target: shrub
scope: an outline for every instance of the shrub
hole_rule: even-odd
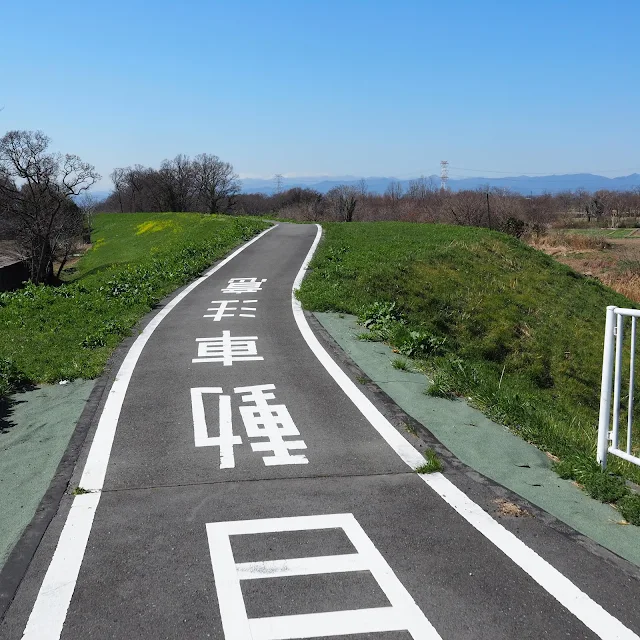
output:
[[[446,338],[437,336],[425,331],[410,331],[407,339],[397,346],[399,351],[403,354],[410,357],[426,357],[434,355],[439,355],[443,353],[446,342]]]
[[[376,302],[360,311],[358,322],[371,331],[388,335],[395,323],[403,323],[402,316],[395,302]]]

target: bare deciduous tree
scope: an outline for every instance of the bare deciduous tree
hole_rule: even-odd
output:
[[[110,179],[112,180],[114,187],[114,193],[117,198],[121,214],[124,212],[124,194],[126,186],[126,169],[122,168],[114,168],[110,175]]]
[[[396,180],[392,180],[387,187],[385,191],[385,196],[395,203],[402,197],[403,191],[402,184]]]
[[[435,184],[432,179],[421,176],[421,177],[410,181],[408,186],[407,197],[419,200],[425,200],[438,191]]]
[[[195,190],[193,166],[188,157],[179,153],[173,160],[164,160],[161,165],[158,175],[164,198],[165,210],[175,212],[183,212],[191,210]]]
[[[50,140],[42,131],[9,131],[0,140],[0,192],[5,203],[4,214],[14,220],[17,238],[29,263],[31,280],[36,283],[49,282],[54,278],[53,265],[55,260],[66,260],[73,240],[82,234],[83,220],[82,212],[72,199],[88,190],[100,177],[93,166],[84,162],[76,155],[63,155],[47,151]]]
[[[368,184],[365,178],[361,178],[355,186],[357,192],[359,197],[366,197],[369,192]]]
[[[234,205],[234,199],[241,189],[238,177],[230,163],[222,161],[218,156],[204,153],[195,157],[193,164],[193,170],[195,182],[195,187],[201,210],[211,214],[221,211],[228,211]]]
[[[336,219],[340,221],[351,222],[358,202],[357,192],[353,187],[346,185],[340,185],[330,190],[326,195],[326,200],[332,213]]]

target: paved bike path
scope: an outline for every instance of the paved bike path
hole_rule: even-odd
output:
[[[0,629],[1,638],[21,638],[30,614],[26,638],[300,638],[304,637],[399,638],[607,638],[571,612],[413,472],[325,370],[301,334],[291,309],[291,287],[317,233],[314,226],[280,225],[250,245],[185,296],[158,325],[141,352],[122,404],[102,492],[76,497],[74,505],[100,498],[60,635],[53,622],[65,605],[41,589],[37,599],[49,598],[50,607],[32,606],[55,542],[48,540]],[[639,593],[637,580],[598,556],[534,522],[526,524],[528,538],[536,540],[538,554],[548,546],[551,556],[570,554],[575,585],[631,630],[627,638],[640,631],[640,613],[634,605]],[[231,352],[223,346],[224,331],[235,344]],[[73,556],[73,530],[64,532]]]

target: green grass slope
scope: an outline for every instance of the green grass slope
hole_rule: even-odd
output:
[[[93,246],[67,274],[68,282],[58,287],[30,286],[18,291],[0,294],[0,395],[8,393],[19,381],[54,382],[62,379],[93,378],[101,373],[110,354],[123,337],[129,334],[135,323],[168,293],[192,279],[234,247],[267,227],[267,223],[256,219],[194,214],[103,214],[96,216],[92,236]]]
[[[430,394],[470,397],[476,406],[526,439],[563,460],[562,474],[579,480],[594,474],[605,306],[609,305],[632,306],[630,301],[594,280],[582,276],[511,237],[484,229],[443,225],[380,223],[324,224],[324,238],[298,295],[306,309],[359,314],[365,325],[404,354],[418,359],[434,379]],[[638,468],[613,460],[611,468],[625,476],[639,480]],[[612,501],[619,499],[620,479],[612,479],[612,493],[597,497]]]

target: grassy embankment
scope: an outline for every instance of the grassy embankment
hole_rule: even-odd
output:
[[[18,291],[0,294],[0,398],[22,382],[49,383],[65,379],[94,378],[101,373],[111,352],[142,316],[167,294],[197,276],[209,265],[269,225],[256,219],[193,214],[103,214],[96,216],[92,236],[93,246],[65,275],[66,283],[58,287],[30,286]]]
[[[298,295],[307,309],[357,314],[376,339],[386,340],[402,354],[413,358],[433,380],[428,392],[435,395],[468,397],[481,410],[555,458],[557,472],[580,483],[592,497],[617,504],[626,519],[640,525],[640,496],[630,495],[622,479],[640,480],[640,469],[615,459],[610,461],[610,473],[601,473],[595,462],[595,455],[605,306],[612,304],[630,306],[630,301],[591,278],[587,278],[513,238],[484,229],[403,223],[324,224],[325,236]]]

